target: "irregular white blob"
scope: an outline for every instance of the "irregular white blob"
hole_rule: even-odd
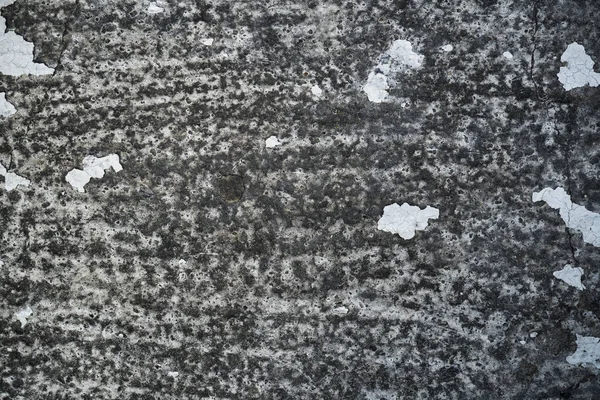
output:
[[[453,45],[449,44],[446,45],[442,46],[441,45],[441,50],[443,50],[445,52],[450,52],[454,49]]]
[[[586,337],[578,335],[576,342],[578,347],[573,355],[567,357],[566,361],[570,364],[576,365],[589,363],[600,369],[600,338],[592,337]]]
[[[168,373],[167,371],[167,376],[174,378],[177,378],[179,376],[179,372],[173,371],[169,371]]]
[[[501,55],[507,59],[513,59],[513,54],[507,51],[503,53],[503,54]]]
[[[6,75],[17,76],[26,74],[37,75],[43,75],[52,74],[54,70],[41,63],[35,63],[33,60],[34,45],[12,31],[6,32],[6,22],[5,18],[0,16],[0,73]],[[0,7],[7,6],[15,1],[4,1],[0,2]]]
[[[26,187],[29,186],[31,182],[27,179],[12,172],[7,172],[6,168],[0,163],[0,175],[4,177],[4,186],[7,191],[13,191],[17,186],[21,185]]]
[[[280,142],[276,136],[272,136],[265,140],[265,146],[268,148],[273,148],[282,144],[282,142]]]
[[[595,213],[588,210],[583,206],[572,203],[570,196],[565,191],[563,188],[559,187],[555,189],[546,188],[538,192],[534,192],[532,196],[533,202],[544,201],[553,209],[558,209],[561,217],[568,228],[578,230],[582,232],[584,242],[592,244],[593,246],[600,247],[600,214]]]
[[[318,97],[320,97],[322,95],[323,91],[318,85],[313,85],[311,89],[312,94]]]
[[[214,41],[214,39],[212,38],[205,38],[200,40],[201,44],[205,45],[206,46],[212,46]]]
[[[553,272],[554,277],[563,281],[569,285],[575,287],[580,290],[586,289],[585,287],[581,282],[581,278],[584,273],[583,269],[579,267],[574,268],[573,269],[571,265],[567,265],[561,270]]]
[[[156,14],[164,12],[164,8],[158,6],[156,2],[151,2],[148,7],[147,12],[150,14]]]
[[[439,210],[429,206],[422,210],[417,206],[412,206],[405,202],[401,207],[396,203],[384,207],[383,215],[378,222],[378,229],[387,232],[396,233],[406,240],[413,238],[416,230],[424,230],[428,225],[428,219],[437,219],[439,216]]]
[[[68,183],[79,192],[85,192],[84,187],[90,180],[92,178],[102,178],[104,175],[106,170],[112,167],[115,172],[119,172],[123,169],[119,161],[119,156],[115,154],[111,154],[104,157],[98,158],[94,156],[86,156],[83,161],[83,170],[78,169],[74,169],[68,172],[65,178]]]
[[[536,338],[538,336],[538,332],[531,332],[529,336],[531,337],[529,338]]]
[[[6,100],[5,92],[1,92],[3,93],[0,93],[0,116],[3,117],[8,117],[16,113],[16,109],[11,103]]]
[[[341,307],[334,308],[332,311],[333,314],[338,315],[344,315],[348,313],[349,312],[348,308],[344,306],[339,306]]]
[[[561,61],[567,65],[561,67],[557,75],[559,80],[563,85],[564,89],[568,91],[574,88],[582,87],[587,85],[595,87],[600,85],[600,74],[593,71],[594,62],[590,56],[586,54],[584,47],[574,42],[568,46],[566,50],[561,57]]]
[[[386,52],[380,56],[378,64],[369,74],[366,85],[362,89],[367,95],[370,102],[380,103],[385,101],[388,96],[387,88],[389,89],[387,74],[398,72],[407,68],[417,69],[421,67],[424,57],[412,50],[412,45],[407,40],[396,40]]]
[[[187,261],[183,259],[180,259],[178,262],[179,265],[186,265],[187,263]]]
[[[21,324],[21,328],[26,327],[24,326],[28,323],[27,318],[31,316],[33,314],[33,310],[28,306],[27,307],[15,313],[15,316],[17,319]]]

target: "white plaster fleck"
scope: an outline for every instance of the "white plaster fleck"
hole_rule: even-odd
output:
[[[443,46],[441,46],[441,50],[445,52],[451,52],[454,48],[452,44],[447,44]]]
[[[5,118],[10,116],[16,113],[16,109],[11,103],[6,100],[6,96],[4,92],[3,92],[1,93],[0,94],[0,116]]]
[[[312,86],[311,91],[313,95],[319,97],[323,94],[323,90],[317,85],[313,85],[315,86]]]
[[[583,206],[572,203],[570,196],[560,186],[555,189],[546,188],[538,192],[534,192],[532,196],[533,202],[544,201],[553,209],[558,209],[561,217],[568,228],[580,231],[583,235],[583,241],[597,247],[600,247],[600,214],[595,213],[588,210]]]
[[[533,338],[532,339],[537,337],[538,336],[538,332],[534,332],[536,331],[532,332],[531,332],[529,336],[531,337],[529,338]]]
[[[111,154],[104,157],[98,158],[94,156],[86,156],[83,161],[83,170],[78,169],[74,169],[68,172],[65,178],[68,183],[79,192],[85,192],[84,187],[89,182],[91,178],[95,178],[99,179],[103,177],[106,170],[112,167],[115,172],[119,172],[123,169],[119,161],[119,156],[115,154]]]
[[[565,359],[570,364],[576,365],[583,364],[591,364],[600,369],[600,338],[592,337],[586,337],[578,335],[576,341],[577,347],[575,353]]]
[[[593,72],[594,62],[590,56],[585,51],[584,47],[575,42],[569,45],[561,57],[561,62],[566,65],[561,67],[557,75],[559,80],[563,85],[564,89],[568,91],[572,89],[588,85],[592,87],[600,86],[600,73]]]
[[[561,270],[553,272],[554,277],[563,281],[569,285],[575,287],[580,290],[586,289],[585,287],[581,282],[581,278],[584,273],[583,269],[579,267],[574,268],[570,265],[567,265]]]
[[[34,45],[12,31],[6,31],[6,21],[4,17],[0,16],[0,73],[7,75],[16,76],[28,74],[35,75],[43,75],[52,74],[55,70],[41,63],[35,63],[33,60]],[[0,0],[0,7],[4,7],[14,3],[14,0]]]
[[[332,310],[332,313],[336,315],[344,315],[348,313],[349,312],[348,308],[344,306],[339,306],[341,307],[337,307]]]
[[[168,373],[167,371],[167,376],[174,378],[177,378],[179,376],[179,372],[173,371],[169,371]]]
[[[512,57],[514,57],[512,53],[508,51],[504,51],[506,52],[502,53],[502,56],[510,60],[514,58]]]
[[[214,39],[212,38],[204,38],[200,40],[201,44],[205,45],[206,46],[212,46],[214,42]]]
[[[271,136],[265,140],[265,146],[268,148],[273,148],[281,145],[283,143],[275,136]]]
[[[27,307],[23,309],[18,311],[14,314],[17,319],[21,324],[21,328],[25,327],[28,321],[27,320],[32,314],[33,316],[33,311],[28,305]]]
[[[147,10],[148,14],[156,14],[164,12],[164,8],[160,7],[156,2],[150,2]]]
[[[0,176],[4,176],[4,186],[7,191],[12,191],[20,185],[26,187],[30,185],[31,181],[17,174],[12,172],[8,172],[4,166],[0,162]]]
[[[370,102],[380,103],[386,100],[389,94],[387,91],[389,87],[387,75],[391,72],[398,72],[407,68],[416,69],[421,67],[424,58],[425,57],[413,51],[411,43],[406,40],[399,39],[393,42],[389,49],[379,57],[378,65],[369,73],[366,84],[363,88]]]
[[[428,225],[428,219],[437,219],[439,216],[439,210],[429,206],[422,210],[417,206],[412,206],[407,203],[403,203],[401,207],[396,203],[384,207],[383,215],[378,222],[378,229],[384,231],[392,233],[396,233],[406,240],[413,238],[416,230],[423,231]]]

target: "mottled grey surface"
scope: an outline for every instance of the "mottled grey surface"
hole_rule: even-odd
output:
[[[163,14],[147,15],[148,1],[19,1],[1,11],[9,27],[35,44],[35,60],[57,68],[53,76],[0,77],[0,88],[19,112],[0,122],[0,162],[33,183],[10,192],[0,191],[0,399],[599,399],[598,371],[592,366],[570,366],[564,359],[575,350],[575,335],[600,336],[600,249],[584,244],[579,233],[567,231],[557,211],[531,200],[531,193],[546,187],[565,186],[575,202],[600,213],[600,88],[579,88],[566,93],[556,78],[562,52],[575,40],[600,63],[600,4],[595,0],[489,0],[301,1],[168,1]],[[396,76],[389,103],[371,104],[361,89],[378,58],[395,39],[407,39],[424,58],[423,68]],[[441,217],[409,241],[376,229],[384,205],[405,202],[439,208]],[[81,195],[63,177],[87,155],[103,156],[117,153],[125,170],[92,180]],[[583,268],[586,291],[578,291],[551,276],[568,263]],[[34,312],[23,329],[14,314],[28,305]],[[284,145],[266,150],[263,141],[274,134]],[[315,83],[325,90],[320,100],[309,91]],[[202,38],[215,38],[213,46],[201,45]],[[455,46],[452,52],[439,51],[445,43]]]

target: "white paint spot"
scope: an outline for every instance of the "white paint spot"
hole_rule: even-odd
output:
[[[265,140],[265,146],[268,148],[273,148],[281,145],[282,143],[276,136],[272,136]]]
[[[387,99],[389,86],[388,81],[387,74],[401,71],[407,68],[417,69],[421,67],[424,57],[412,50],[412,45],[407,40],[396,40],[386,52],[380,56],[377,66],[369,74],[366,85],[362,89],[367,95],[370,102],[381,103]]]
[[[148,14],[156,14],[164,12],[164,8],[160,7],[156,2],[150,2],[147,10]]]
[[[577,365],[582,364],[593,364],[595,367],[600,369],[600,338],[592,337],[586,337],[578,335],[576,341],[578,347],[573,355],[567,357],[566,360],[569,364]]]
[[[26,74],[37,75],[43,75],[52,74],[55,70],[41,63],[35,63],[33,60],[34,45],[12,31],[6,32],[6,22],[5,18],[0,16],[0,73],[6,75],[17,76]],[[4,7],[14,3],[14,0],[0,0],[0,7]]]
[[[553,274],[554,277],[563,281],[569,285],[575,287],[580,290],[586,289],[585,287],[581,282],[581,278],[584,273],[583,269],[579,267],[574,268],[570,265],[566,265],[563,269],[559,271],[555,271]]]
[[[332,310],[332,313],[336,315],[345,315],[349,312],[348,308],[344,306],[339,306],[341,307],[337,307]]]
[[[513,59],[514,56],[513,55],[511,52],[505,51],[507,52],[502,53],[502,56],[509,60]]]
[[[85,192],[84,187],[90,180],[92,178],[101,179],[104,175],[106,170],[112,167],[115,172],[119,172],[123,169],[119,161],[119,156],[115,154],[111,154],[104,157],[98,158],[94,156],[86,156],[83,161],[83,170],[75,169],[71,170],[65,177],[67,182],[71,184],[71,186],[81,193]]]
[[[214,39],[212,38],[205,38],[200,40],[201,44],[205,45],[206,46],[212,46],[214,42]]]
[[[591,57],[587,55],[583,46],[574,42],[568,46],[566,50],[561,57],[561,62],[567,65],[561,67],[557,75],[559,80],[563,85],[564,89],[568,91],[574,88],[582,87],[587,85],[595,87],[600,85],[600,74],[593,71],[594,62]]]
[[[178,263],[180,266],[188,264],[187,263],[187,261],[183,259],[180,259],[178,262]]]
[[[531,337],[529,338],[536,338],[538,336],[538,332],[531,332],[529,336]]]
[[[454,48],[452,44],[447,44],[443,46],[441,46],[441,50],[445,52],[451,52]]]
[[[28,306],[27,307],[15,313],[15,316],[20,323],[21,323],[21,328],[25,327],[28,321],[26,320],[33,314],[33,310]]]
[[[25,187],[29,186],[31,182],[27,179],[12,172],[7,172],[6,168],[0,163],[0,175],[4,177],[4,186],[7,191],[13,191],[16,187],[20,185]]]
[[[313,85],[315,86],[312,86],[311,91],[313,95],[319,97],[323,94],[323,90],[317,85]]]
[[[439,216],[439,210],[429,206],[422,210],[417,206],[412,206],[407,203],[403,203],[401,207],[396,203],[384,207],[383,215],[378,222],[378,229],[384,231],[392,233],[396,233],[406,240],[413,238],[416,230],[423,231],[428,225],[428,219],[437,219]]]
[[[179,372],[173,371],[169,371],[168,373],[167,371],[167,376],[174,378],[177,378],[179,376]]]
[[[544,201],[553,209],[558,209],[561,217],[568,228],[578,230],[582,232],[584,242],[592,244],[593,246],[600,247],[600,214],[595,213],[588,210],[583,206],[572,203],[570,196],[565,191],[563,188],[559,187],[555,189],[546,188],[538,192],[534,192],[532,196],[533,202]]]
[[[4,92],[3,92],[1,93],[0,94],[0,116],[3,117],[8,117],[16,113],[16,109],[11,103],[6,100],[6,96]]]
[[[519,343],[522,345],[525,345],[526,343],[526,341],[525,340],[521,340]]]

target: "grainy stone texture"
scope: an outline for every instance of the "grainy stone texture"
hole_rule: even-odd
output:
[[[49,76],[0,76],[0,89],[18,112],[0,123],[0,162],[33,183],[8,193],[0,187],[0,398],[13,399],[597,399],[600,392],[597,369],[565,362],[575,349],[576,335],[600,337],[600,249],[583,243],[580,233],[568,231],[555,209],[531,201],[531,193],[546,187],[565,187],[574,202],[600,213],[600,89],[587,87],[565,91],[556,76],[566,45],[577,41],[597,64],[600,60],[600,4],[595,0],[512,0],[266,1],[165,1],[165,12],[149,15],[147,1],[20,1],[1,10],[8,27],[35,44],[35,61],[57,69]],[[397,39],[407,39],[424,59],[422,68],[397,75],[387,103],[371,104],[361,90],[378,57]],[[384,206],[396,202],[439,208],[441,217],[409,241],[376,229]],[[90,181],[82,195],[63,179],[87,155],[101,156],[117,153],[125,170]],[[583,268],[586,290],[578,291],[551,276],[566,264]],[[23,328],[14,314],[28,306],[34,311]],[[264,143],[272,135],[284,145],[266,150]],[[315,84],[324,91],[318,99],[310,91]],[[446,43],[455,47],[450,53],[439,50]],[[201,42],[214,37],[212,47]]]

